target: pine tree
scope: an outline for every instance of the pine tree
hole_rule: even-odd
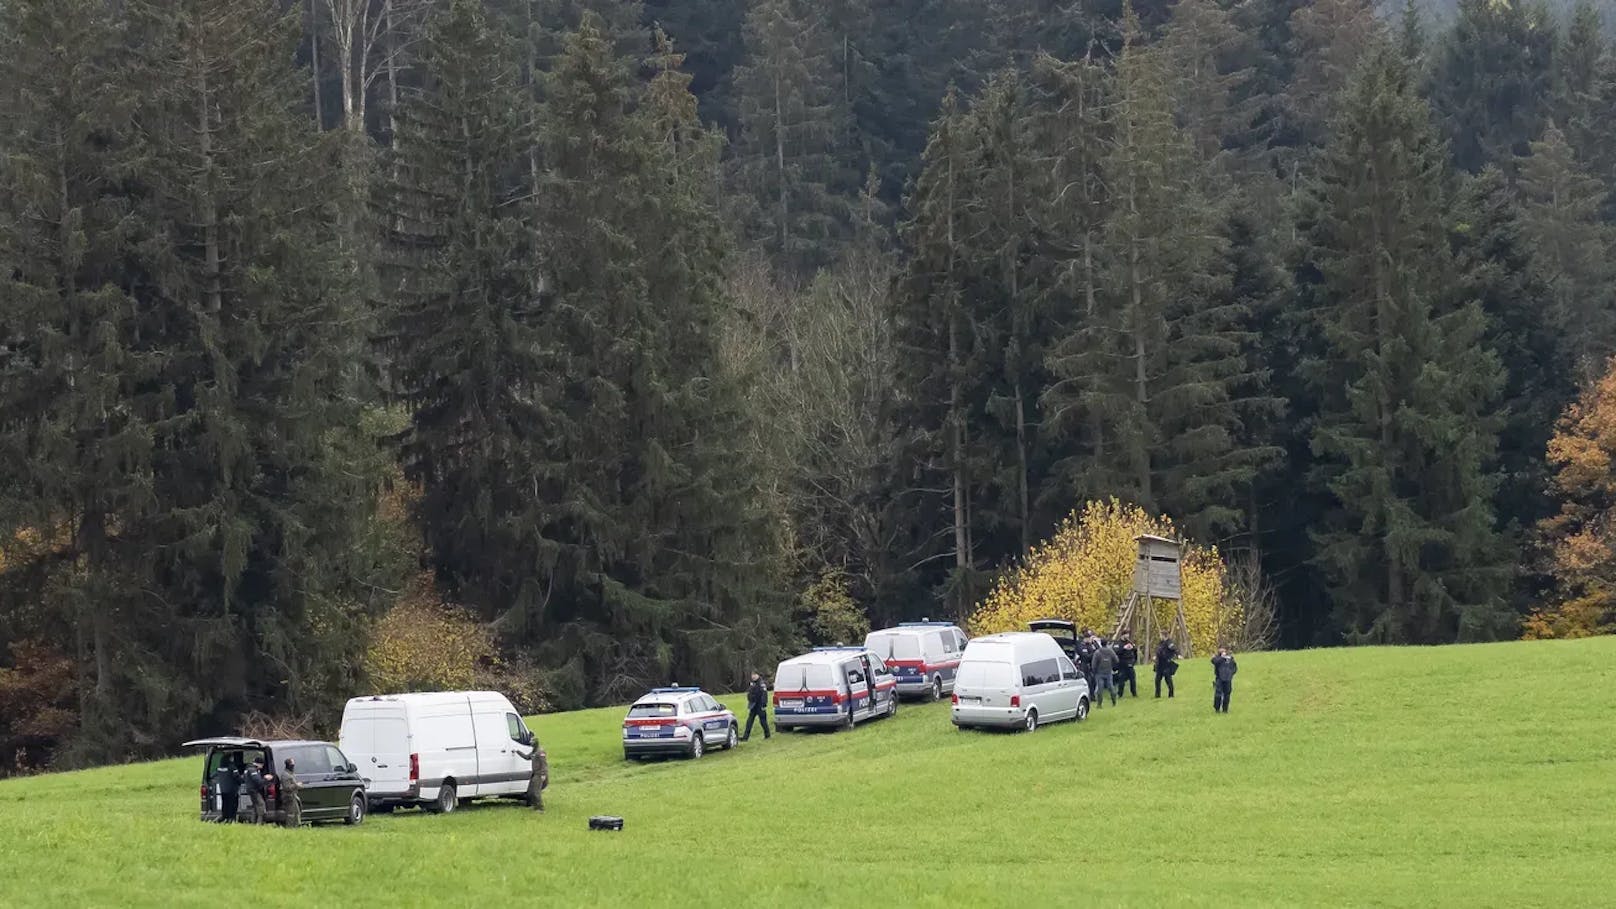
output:
[[[429,22],[422,50],[423,86],[405,96],[398,115],[398,142],[390,170],[397,175],[382,197],[386,247],[385,283],[392,295],[388,337],[398,399],[412,414],[402,451],[407,474],[423,488],[417,516],[438,573],[460,600],[479,609],[485,618],[534,614],[542,607],[542,590],[532,579],[535,567],[555,558],[554,547],[541,533],[552,516],[535,493],[555,472],[553,440],[567,431],[554,412],[554,372],[559,364],[544,323],[542,239],[528,157],[533,140],[529,99],[519,83],[519,49],[494,33],[478,0],[453,0]]]
[[[1503,593],[1508,571],[1501,568],[1491,503],[1496,426],[1488,414],[1503,379],[1495,356],[1481,345],[1486,320],[1474,301],[1444,306],[1453,268],[1442,221],[1446,198],[1446,160],[1406,62],[1388,45],[1375,50],[1343,99],[1338,132],[1322,157],[1307,255],[1319,278],[1317,319],[1324,344],[1323,357],[1309,368],[1321,404],[1313,439],[1317,482],[1334,497],[1335,505],[1313,537],[1340,627],[1350,640],[1433,642],[1492,637],[1504,631]]]
[[[1592,3],[1582,0],[1574,9],[1563,46],[1556,60],[1559,69],[1554,107],[1554,120],[1565,132],[1571,148],[1592,174],[1601,178],[1612,192],[1616,205],[1616,150],[1609,138],[1616,127],[1616,52],[1604,35],[1597,11]]]
[[[565,434],[558,440],[563,468],[553,484],[538,491],[556,510],[545,531],[558,546],[539,628],[538,651],[595,699],[621,697],[649,683],[670,678],[713,685],[777,656],[785,635],[779,540],[761,506],[758,473],[727,444],[749,432],[733,380],[718,369],[716,336],[723,284],[724,233],[698,169],[677,165],[711,156],[717,146],[692,119],[691,99],[676,91],[686,78],[672,69],[668,50],[649,94],[630,78],[629,62],[616,55],[598,23],[587,19],[571,37],[549,80],[542,143],[547,170],[543,201],[554,310],[552,335],[564,348],[556,374]]]
[[[800,277],[827,263],[847,236],[851,219],[851,203],[862,168],[849,168],[845,142],[847,107],[837,91],[836,49],[823,11],[803,0],[762,0],[748,12],[745,31],[746,59],[734,74],[739,133],[735,158],[736,184],[745,202],[742,218],[745,236],[765,249],[784,273]]]
[[[915,563],[924,564],[945,556],[951,564],[944,587],[944,600],[955,615],[963,615],[974,598],[979,567],[973,540],[973,494],[984,470],[971,433],[978,397],[973,326],[967,297],[971,264],[966,249],[965,203],[980,160],[979,137],[971,127],[953,88],[946,93],[923,159],[923,169],[908,203],[910,217],[902,233],[908,261],[899,281],[901,368],[905,386],[915,390],[904,419],[911,431],[912,461],[918,465],[908,488],[946,490],[940,497],[923,496],[914,511]]]
[[[1554,506],[1548,495],[1550,474],[1544,454],[1557,419],[1576,394],[1574,361],[1569,342],[1574,333],[1556,306],[1550,285],[1543,279],[1528,240],[1522,210],[1501,171],[1491,167],[1466,181],[1452,208],[1450,235],[1459,277],[1452,290],[1455,301],[1477,301],[1487,319],[1486,347],[1498,356],[1506,377],[1496,410],[1505,415],[1498,439],[1499,488],[1495,498],[1500,517],[1513,525],[1510,532],[1518,535],[1550,515]]]
[[[7,139],[25,154],[6,157],[18,184],[48,218],[7,234],[25,253],[8,277],[36,321],[15,349],[37,392],[27,433],[8,437],[35,467],[21,517],[64,534],[57,589],[72,606],[61,618],[80,635],[86,708],[79,759],[157,750],[204,715],[228,716],[249,710],[327,710],[355,684],[359,634],[379,579],[373,522],[377,471],[360,346],[366,319],[342,250],[337,211],[318,190],[335,157],[297,112],[300,80],[288,65],[297,36],[274,4],[189,0],[183,3],[130,2],[115,10],[77,5],[11,4],[18,18],[8,62],[36,67],[59,58],[59,78],[11,96]]]
[[[1455,162],[1461,169],[1475,173],[1489,162],[1509,169],[1515,156],[1526,152],[1527,143],[1541,132],[1553,97],[1555,28],[1539,11],[1530,10],[1523,3],[1498,3],[1491,0],[1459,0],[1457,21],[1433,56],[1432,105],[1446,126]]]
[[[1518,160],[1519,186],[1523,207],[1523,230],[1551,291],[1555,322],[1564,326],[1575,340],[1570,349],[1580,377],[1590,381],[1616,346],[1616,275],[1610,259],[1616,248],[1616,232],[1600,220],[1600,209],[1609,189],[1584,169],[1563,134],[1551,124],[1541,139],[1530,144],[1530,155]]]

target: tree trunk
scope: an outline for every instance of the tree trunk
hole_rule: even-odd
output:
[[[1388,342],[1393,340],[1390,293],[1380,251],[1387,238],[1382,237],[1379,217],[1371,217],[1372,278],[1374,290],[1375,337],[1373,341],[1380,369],[1387,370],[1383,358]],[[1392,538],[1390,521],[1386,519],[1381,532],[1386,576],[1387,613],[1399,621],[1404,613],[1404,580],[1398,554]],[[1390,375],[1383,375],[1382,380],[1376,383],[1376,404],[1381,458],[1388,459],[1395,457],[1395,438],[1392,422],[1392,407],[1389,385]],[[1372,168],[1371,185],[1375,205],[1383,204],[1383,198]],[[1385,518],[1390,516],[1390,501],[1379,503]],[[1391,473],[1394,465],[1386,464],[1387,472]],[[1396,493],[1388,491],[1388,497],[1394,498]]]
[[[385,0],[383,11],[385,18],[385,30],[386,42],[385,47],[388,99],[386,127],[389,141],[396,149],[396,113],[398,106],[397,67],[397,54],[396,37],[394,33],[393,0]]]
[[[216,317],[222,312],[222,291],[221,268],[218,233],[218,217],[213,191],[214,168],[212,157],[212,115],[206,61],[201,49],[196,48],[198,103],[197,111],[199,149],[202,167],[198,182],[200,192],[199,203],[199,223],[203,231],[204,283],[208,311]],[[198,40],[200,40],[202,23],[198,22]]]
[[[1139,249],[1140,238],[1132,233],[1129,237],[1129,284],[1132,326],[1134,339],[1136,417],[1142,424],[1135,427],[1133,437],[1138,449],[1135,453],[1137,476],[1141,498],[1140,504],[1148,509],[1154,509],[1150,456],[1148,439],[1144,437],[1149,403],[1147,361],[1146,329]],[[1138,215],[1136,185],[1130,178],[1128,192],[1128,207],[1131,223],[1137,227]]]
[[[311,59],[314,101],[314,113],[317,127],[320,131],[325,129],[323,110],[321,61],[319,37],[318,10],[318,0],[309,0]]]
[[[784,162],[784,120],[780,78],[777,73],[773,79],[775,114],[776,118],[774,131],[778,188],[778,203],[777,216],[779,223],[779,242],[782,258],[787,256],[789,234],[787,225],[788,211],[787,180]]]

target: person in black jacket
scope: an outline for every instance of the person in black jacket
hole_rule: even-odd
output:
[[[1155,697],[1160,699],[1163,680],[1166,681],[1169,699],[1174,696],[1174,688],[1173,675],[1176,671],[1178,650],[1165,630],[1156,649],[1154,661],[1155,681]]]
[[[1237,670],[1237,665],[1228,648],[1219,648],[1217,655],[1212,658],[1211,662],[1214,672],[1214,711],[1227,714],[1232,690],[1232,680]]]
[[[1084,628],[1079,636],[1076,648],[1076,668],[1084,677],[1091,693],[1094,692],[1096,680],[1092,662],[1094,653],[1097,648],[1092,633],[1088,628]]]
[[[768,686],[758,673],[753,672],[748,690],[748,714],[746,726],[741,741],[749,740],[754,721],[760,722],[765,739],[771,738],[771,734],[767,719]]]
[[[1137,699],[1136,666],[1139,654],[1137,646],[1132,642],[1130,633],[1124,632],[1119,643],[1114,647],[1118,656],[1118,667],[1115,678],[1116,689],[1119,696],[1126,696],[1127,691],[1131,690],[1133,696]]]
[[[240,753],[234,753],[225,758],[213,775],[213,781],[220,798],[220,812],[218,820],[221,823],[235,823],[238,817],[238,803],[243,776],[242,759]]]

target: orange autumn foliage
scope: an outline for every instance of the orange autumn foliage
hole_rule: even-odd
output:
[[[1547,447],[1547,459],[1555,471],[1551,484],[1561,500],[1560,512],[1539,524],[1557,594],[1555,602],[1529,616],[1522,633],[1527,639],[1581,637],[1616,632],[1616,473],[1611,469],[1616,460],[1616,358],[1612,359],[1605,373],[1567,409]]]

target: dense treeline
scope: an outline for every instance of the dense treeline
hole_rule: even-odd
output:
[[[1189,535],[1262,564],[1279,591],[1281,643],[1444,642],[1513,636],[1552,596],[1560,560],[1540,557],[1540,524],[1562,535],[1566,469],[1548,455],[1557,420],[1616,350],[1616,56],[1597,5],[1458,0],[1451,10],[1359,0],[107,0],[0,0],[0,502],[0,766],[146,755],[257,712],[328,725],[340,700],[368,684],[377,621],[399,602],[388,640],[430,641],[409,617],[458,628],[421,598],[456,604],[497,645],[484,657],[560,706],[607,701],[668,679],[727,687],[787,649],[904,617],[967,614],[1001,572],[1084,501],[1115,497],[1172,517]]]

